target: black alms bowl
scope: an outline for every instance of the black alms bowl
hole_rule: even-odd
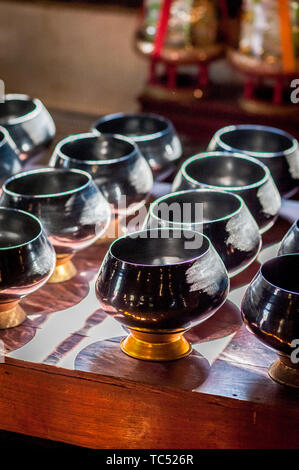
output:
[[[253,262],[257,256],[261,247],[261,239],[257,225],[242,198],[236,194],[218,190],[206,189],[180,191],[168,194],[151,203],[145,224],[148,228],[163,227],[184,228],[198,231],[204,234],[209,238],[225,265],[230,277],[234,276],[243,270]]]
[[[195,188],[206,188],[224,190],[235,193],[242,197],[257,223],[262,234],[271,227],[276,220],[281,204],[281,199],[278,191],[267,167],[256,159],[240,154],[236,154],[220,152],[206,152],[194,156],[188,159],[184,162],[173,183],[172,191]]]
[[[156,360],[168,360],[182,357],[190,352],[190,346],[182,335],[186,330],[210,317],[224,302],[228,293],[229,283],[227,272],[220,258],[206,236],[189,230],[181,231],[170,229],[154,229],[143,231],[117,239],[111,246],[101,266],[96,284],[96,293],[102,308],[110,315],[131,331],[131,335],[123,342],[123,350],[130,355],[143,359]]]
[[[18,306],[18,302],[24,297],[41,287],[49,278],[54,270],[56,258],[55,252],[44,231],[39,220],[31,214],[18,210],[0,207],[0,321],[0,328],[6,328],[16,326],[23,322],[26,316],[23,310]]]
[[[56,130],[54,122],[48,111],[39,99],[34,98],[21,94],[9,94],[4,96],[4,100],[0,105],[0,125],[6,128],[15,144],[21,161],[25,160],[29,157],[35,156],[47,148],[50,144],[55,136]]]
[[[251,124],[246,124],[242,125],[233,125],[225,127],[217,131],[213,137],[207,149],[213,151],[218,150],[226,152],[240,152],[246,155],[257,158],[268,167],[281,195],[287,197],[293,194],[297,190],[299,183],[299,148],[298,141],[291,135],[283,130],[271,127]]]
[[[153,178],[151,170],[145,159],[140,153],[134,142],[129,139],[122,136],[110,135],[96,135],[93,133],[85,133],[67,137],[58,143],[49,162],[50,166],[58,168],[77,168],[88,172],[93,178],[98,187],[112,206],[115,213],[119,213],[119,207],[124,206],[128,214],[133,212],[144,204],[153,186]],[[126,201],[122,201],[123,196],[126,196]]]
[[[241,307],[243,319],[248,329],[260,340],[266,345],[277,352],[280,357],[279,361],[272,365],[269,372],[272,378],[288,385],[299,386],[299,367],[296,371],[296,364],[292,362],[292,354],[294,350],[294,345],[293,341],[299,339],[299,254],[290,254],[276,257],[264,263],[255,277],[250,284],[245,294]]]
[[[110,221],[110,209],[109,205],[98,189],[89,174],[80,170],[70,169],[62,169],[43,168],[20,173],[8,179],[3,186],[3,192],[0,200],[0,204],[6,207],[22,209],[32,213],[39,217],[47,234],[55,249],[57,256],[57,267],[66,263],[76,252],[89,246],[105,232]],[[57,280],[65,280],[70,277],[67,276]],[[50,281],[54,281],[55,274]]]
[[[178,136],[171,121],[159,115],[144,113],[117,113],[104,116],[94,123],[93,129],[102,134],[120,134],[132,138],[138,146],[142,155],[145,157],[152,169],[155,179],[162,179],[173,171],[174,164],[178,161],[182,154],[182,147]]]

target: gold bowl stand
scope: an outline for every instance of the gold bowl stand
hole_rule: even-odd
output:
[[[52,275],[48,281],[50,283],[58,283],[67,281],[71,279],[76,275],[77,271],[71,259],[74,256],[71,254],[58,254],[56,257],[56,266]]]
[[[12,328],[19,325],[24,322],[27,317],[25,312],[19,304],[19,300],[15,301],[4,303],[0,303],[0,329]]]
[[[299,363],[296,364],[292,363],[289,357],[284,355],[279,355],[277,360],[271,365],[268,372],[270,377],[275,381],[281,384],[291,387],[295,388],[299,388]]]
[[[186,331],[179,330],[169,331],[161,333],[143,330],[129,329],[130,333],[127,337],[122,340],[120,346],[122,351],[126,354],[134,358],[143,360],[154,361],[170,361],[179,359],[188,356],[192,350],[191,344],[185,339],[184,334]]]

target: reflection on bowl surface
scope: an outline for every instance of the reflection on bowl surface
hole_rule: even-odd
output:
[[[208,152],[196,155],[190,158],[184,162],[173,183],[173,191],[180,189],[200,188],[198,187],[220,189],[237,193],[243,198],[259,226],[261,234],[271,227],[276,219],[281,205],[281,200],[280,196],[267,167],[256,159],[239,154],[235,154],[220,152]]]
[[[119,134],[124,135],[131,138],[135,141],[144,157],[146,158],[152,169],[155,177],[160,177],[167,172],[182,155],[182,149],[181,144],[172,123],[164,117],[158,115],[141,113],[137,114],[128,114],[119,113],[104,116],[94,124],[93,128],[100,133]]]
[[[225,127],[217,131],[213,137],[208,147],[209,150],[219,150],[233,152],[242,152],[250,156],[257,158],[269,167],[273,178],[279,190],[282,195],[287,195],[294,191],[298,185],[299,175],[299,150],[297,140],[291,135],[279,129],[267,126],[251,125],[237,125]]]
[[[299,253],[299,219],[297,219],[290,228],[284,237],[281,243],[278,254],[280,255],[292,253]]]
[[[261,240],[257,226],[254,220],[243,201],[238,195],[222,191],[206,189],[182,191],[169,194],[158,199],[151,204],[146,222],[147,227],[171,227],[196,230],[205,234],[211,241],[224,263],[231,277],[246,268],[257,257],[261,244]]]
[[[0,182],[2,185],[3,181],[13,174],[19,172],[21,169],[21,164],[14,144],[6,129],[0,126]]]

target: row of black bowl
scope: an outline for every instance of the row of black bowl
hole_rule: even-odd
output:
[[[285,197],[293,193],[298,185],[299,169],[298,141],[287,132],[266,126],[250,125],[225,126],[215,133],[208,147],[207,151],[219,151],[228,153],[242,153],[257,159],[268,167],[281,195]],[[162,179],[173,170],[173,165],[182,157],[182,146],[171,122],[161,116],[150,114],[130,114],[118,113],[105,116],[94,123],[91,130],[98,135],[120,135],[128,137],[136,143],[139,150],[150,166],[156,179]],[[11,94],[5,96],[0,105],[1,146],[8,142],[13,147],[18,159],[10,158],[11,163],[9,168],[8,159],[2,165],[2,155],[0,162],[0,178],[7,177],[9,173],[16,172],[20,164],[19,160],[25,161],[39,153],[49,146],[55,135],[55,123],[40,100],[31,98],[26,95]],[[63,140],[56,149],[66,166],[68,159],[75,159],[83,164],[87,159],[81,154],[87,146],[91,145],[91,141],[83,142],[92,135],[80,134]],[[117,147],[116,142],[103,141],[102,146],[93,144],[94,160],[106,159],[105,154],[109,153],[107,146]],[[119,144],[119,148],[109,149],[117,152],[113,158],[117,159],[128,154],[128,149]],[[231,186],[228,179],[219,186]],[[214,185],[213,181],[202,181],[203,184]],[[244,185],[244,181],[240,180],[240,185]],[[187,172],[191,171],[191,166]]]
[[[184,162],[174,181],[172,189],[174,193],[158,201],[152,206],[148,222],[150,226],[181,225],[173,214],[161,215],[160,206],[177,204],[181,209],[186,205],[194,206],[202,204],[204,219],[198,220],[194,211],[189,218],[189,228],[200,230],[208,236],[219,252],[231,277],[238,273],[254,260],[261,246],[261,239],[258,232],[262,233],[271,227],[277,216],[282,201],[268,169],[261,161],[241,154],[216,152],[198,154]],[[133,213],[144,204],[152,189],[153,183],[151,168],[156,176],[169,171],[169,165],[181,157],[181,145],[172,125],[167,119],[159,116],[141,114],[137,115],[116,114],[104,117],[97,122],[94,127],[98,132],[110,132],[110,134],[96,135],[92,133],[74,135],[62,140],[56,147],[49,163],[52,167],[67,169],[80,169],[89,173],[111,206],[114,215]],[[252,130],[252,138],[263,154],[267,153],[266,138],[275,140],[276,152],[272,143],[267,158],[278,172],[277,163],[286,170],[287,160],[292,163],[280,180],[288,179],[289,183],[288,192],[294,190],[296,181],[290,177],[299,157],[297,141],[281,131],[270,128],[262,130],[253,125]],[[2,117],[6,114],[6,122],[12,124],[10,119],[21,120],[21,111],[28,113],[23,117],[24,123],[33,119],[38,132],[38,110],[41,114],[40,127],[47,127],[41,102],[35,110],[29,106],[30,99],[23,96],[10,95],[3,104]],[[22,195],[22,187],[30,178],[38,196],[41,185],[46,193],[53,192],[45,181],[49,178],[50,172],[44,178],[41,171],[30,174],[22,175],[8,180],[4,187],[5,205],[8,199],[13,199],[10,194],[12,190]],[[12,207],[26,209],[28,204],[10,201]],[[214,146],[219,141],[217,132],[210,145]],[[60,187],[56,180],[55,184],[63,193],[63,175]],[[68,253],[58,247],[57,251],[60,256]],[[53,233],[56,244],[60,233]],[[42,185],[37,183],[38,177],[43,181]],[[242,127],[234,132],[245,132]],[[191,191],[200,187],[202,191]],[[50,135],[45,130],[42,135]],[[116,132],[127,135],[115,135]],[[14,137],[18,134],[15,128]]]
[[[197,155],[184,162],[173,183],[173,192],[154,202],[151,206],[142,231],[135,235],[121,238],[112,244],[101,268],[97,284],[97,293],[103,308],[131,330],[131,334],[122,342],[122,349],[132,356],[144,359],[164,360],[182,357],[190,353],[190,346],[183,336],[183,332],[212,315],[226,299],[229,287],[228,279],[244,269],[256,258],[261,246],[261,234],[272,226],[280,208],[280,196],[272,177],[272,173],[282,195],[289,196],[298,188],[298,141],[285,132],[264,126],[230,126],[216,133],[209,146],[212,151]],[[81,194],[82,186],[93,184],[93,193],[99,195],[95,189],[97,185],[111,205],[113,213],[119,215],[119,200],[126,195],[125,210],[133,213],[144,204],[153,186],[152,170],[158,179],[172,171],[172,164],[181,157],[181,145],[171,123],[158,115],[119,115],[106,116],[94,125],[101,134],[90,133],[71,136],[58,144],[49,163],[58,169],[37,170],[20,174],[9,179],[3,187],[4,192],[0,204],[33,212],[41,219],[58,255],[65,255],[70,241],[66,233],[71,232],[72,255],[75,243],[82,248],[96,238],[87,234],[88,243],[82,244],[82,233],[74,230],[74,223],[79,228],[92,225],[95,233],[96,220],[87,222],[75,198],[84,199],[86,208],[86,195]],[[271,269],[261,268],[267,273],[277,272],[272,281],[261,271],[249,287],[243,310],[245,322],[256,334],[257,312],[261,315],[261,325],[257,326],[258,331],[262,331],[262,325],[267,324],[270,330],[260,337],[287,357],[290,352],[290,335],[299,330],[294,315],[298,314],[298,275],[298,256],[291,255],[272,261]],[[282,316],[277,324],[276,302],[272,302],[275,321],[271,320],[272,287],[279,301],[278,291],[291,300],[287,319]],[[267,284],[257,305],[251,306],[248,313],[246,300],[260,278]],[[280,350],[270,341],[280,332],[272,326],[284,322],[288,325],[281,343],[287,339],[287,346]],[[107,208],[104,219],[102,211],[102,234],[109,218]],[[186,218],[181,218],[185,204],[191,209]],[[61,226],[61,219],[68,221],[60,232],[52,229]],[[96,184],[90,181],[83,183],[82,177],[88,178],[90,172]],[[197,211],[198,202],[202,210],[199,218]],[[265,322],[264,316],[267,309],[269,321]],[[98,206],[105,207],[104,201],[98,201]],[[286,240],[294,239],[291,231]],[[168,210],[174,203],[177,210]],[[60,206],[52,202],[63,200]],[[299,229],[296,222],[292,230]],[[294,328],[289,327],[289,318]]]

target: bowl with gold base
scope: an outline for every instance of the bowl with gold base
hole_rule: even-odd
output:
[[[19,304],[21,299],[37,290],[45,284],[53,272],[55,265],[55,252],[51,244],[42,228],[40,221],[33,215],[23,211],[0,207],[0,222],[1,226],[0,241],[0,329],[4,329],[14,327],[20,325],[26,318],[26,313]]]
[[[4,184],[0,204],[4,206],[25,210],[34,214],[41,220],[46,233],[55,249],[57,258],[56,268],[49,282],[58,282],[67,281],[76,275],[76,269],[72,262],[72,257],[79,251],[87,247],[104,234],[110,222],[111,213],[109,205],[88,173],[80,170],[70,169],[42,168],[20,173],[8,179]]]
[[[299,309],[299,254],[285,254],[269,260],[262,265],[259,271],[248,287],[242,302],[241,310],[243,319],[248,330],[267,346],[277,352],[278,358],[276,362],[269,367],[269,374],[272,379],[282,384],[292,387],[299,388],[299,366],[296,351],[299,341],[299,319],[298,315]]]
[[[229,279],[223,263],[207,237],[197,232],[189,230],[184,231],[166,228],[142,230],[120,238],[112,243],[101,266],[96,284],[96,294],[103,310],[129,330],[130,334],[120,342],[123,353],[138,359],[154,361],[167,361],[179,359],[190,354],[192,348],[184,336],[186,331],[210,317],[224,302],[227,296],[229,287]]]
[[[90,132],[69,136],[58,143],[50,159],[49,166],[57,168],[76,168],[89,173],[106,199],[110,204],[113,217],[107,229],[105,237],[102,237],[96,241],[97,244],[109,242],[125,234],[125,227],[122,220],[126,214],[133,214],[144,205],[152,189],[153,183],[152,172],[148,163],[140,153],[134,141],[123,136],[111,134],[107,135],[101,135]]]

